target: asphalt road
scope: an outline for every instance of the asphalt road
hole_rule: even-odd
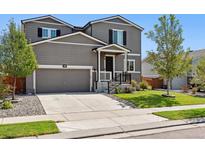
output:
[[[166,132],[150,135],[140,136],[134,137],[136,136],[130,137],[128,138],[139,139],[205,139],[205,127],[197,127],[199,128],[194,128],[181,130]]]

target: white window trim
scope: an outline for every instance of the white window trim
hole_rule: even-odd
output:
[[[120,29],[112,29],[112,43],[114,41],[113,38],[114,37],[113,32],[116,31],[124,32],[124,30]],[[122,44],[119,44],[117,40],[116,44],[124,46],[123,40],[125,39],[123,38],[124,36],[122,36]],[[123,33],[121,34],[123,35]]]
[[[106,57],[113,57],[113,79],[115,76],[115,63],[116,65],[115,60],[115,55],[106,54],[104,57],[104,70],[106,70]]]
[[[81,43],[65,42],[57,41],[49,41],[49,43],[58,44],[71,45],[75,45],[88,46],[97,46],[101,47],[102,45],[97,44],[93,44]]]
[[[51,30],[55,30],[56,32],[56,37],[57,35],[57,29],[53,28],[42,27],[42,38],[45,39],[52,38],[51,35]],[[48,31],[48,37],[44,37],[43,34],[43,29],[47,29]]]
[[[133,59],[127,59],[127,67],[128,65],[127,71],[130,72],[135,72],[135,60]],[[134,68],[133,66],[134,70],[132,71],[128,70],[129,68],[129,62],[133,62],[134,64]]]

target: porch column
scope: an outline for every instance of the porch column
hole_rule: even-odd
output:
[[[128,60],[127,56],[128,58],[127,53],[126,51],[125,53],[124,56],[125,54],[124,61],[124,72],[128,71],[127,70],[127,58]]]
[[[98,82],[100,82],[100,65],[101,67],[100,58],[100,51],[98,51]]]

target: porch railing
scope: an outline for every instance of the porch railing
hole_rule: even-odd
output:
[[[115,73],[115,76],[114,81],[120,82],[120,84],[123,83],[127,83],[131,84],[131,73],[123,72],[119,73]]]
[[[112,72],[106,71],[101,71],[100,74],[100,81],[111,81],[112,79]]]

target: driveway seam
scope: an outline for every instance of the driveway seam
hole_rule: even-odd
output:
[[[77,97],[73,96],[71,97],[76,98],[74,99],[78,100],[79,103],[88,108],[92,111],[94,110],[89,106],[88,105],[81,102]]]

